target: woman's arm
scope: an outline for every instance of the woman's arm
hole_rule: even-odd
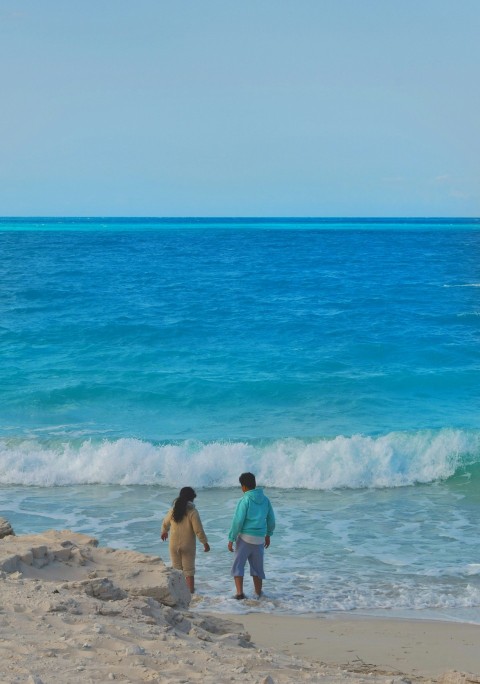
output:
[[[168,533],[171,525],[171,519],[173,511],[171,508],[165,517],[162,523],[161,534],[161,538],[164,542],[168,537]]]
[[[190,514],[190,519],[194,533],[198,538],[201,543],[208,546],[208,540],[203,527],[198,511],[195,509],[193,509]]]

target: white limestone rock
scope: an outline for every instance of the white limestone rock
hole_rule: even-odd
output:
[[[7,519],[0,517],[0,539],[3,539],[4,537],[11,536],[15,536],[13,529]]]
[[[183,576],[179,571],[167,568],[164,562],[157,556],[126,550],[119,550],[107,547],[99,547],[96,538],[67,530],[59,531],[51,530],[37,535],[11,536],[5,538],[0,545],[0,571],[9,574],[19,572],[31,579],[35,578],[61,582],[73,583],[69,588],[74,589],[82,588],[90,596],[105,601],[119,600],[126,597],[151,597],[163,605],[178,608],[187,608],[192,599]]]

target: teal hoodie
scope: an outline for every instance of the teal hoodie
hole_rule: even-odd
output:
[[[269,536],[273,533],[275,526],[275,519],[273,509],[269,500],[265,495],[262,488],[257,488],[246,491],[243,496],[238,502],[228,537],[229,541],[235,542],[238,535],[242,533],[260,537]]]

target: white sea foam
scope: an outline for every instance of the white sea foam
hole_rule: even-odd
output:
[[[207,596],[198,602],[196,606],[197,610],[233,612],[270,612],[299,613],[348,612],[352,611],[371,612],[382,610],[394,615],[402,611],[416,612],[415,617],[422,618],[422,611],[432,611],[449,610],[462,616],[462,610],[474,609],[475,620],[478,624],[478,606],[480,602],[480,591],[468,585],[462,595],[455,596],[447,592],[441,594],[427,588],[412,587],[387,596],[376,595],[374,591],[366,588],[356,588],[352,586],[346,587],[344,596],[328,591],[321,596],[309,594],[293,596],[290,600],[280,593],[277,597],[276,592],[267,593],[263,602],[259,605],[250,600],[247,605],[235,606],[227,597]],[[430,614],[424,617],[433,617]]]
[[[480,283],[466,283],[464,284],[446,284],[443,286],[449,288],[458,287],[480,287]]]
[[[154,484],[177,487],[188,481],[195,487],[236,487],[239,471],[255,471],[259,482],[270,487],[326,490],[340,488],[379,488],[398,487],[449,479],[458,469],[480,460],[480,432],[445,429],[437,431],[422,431],[414,433],[393,433],[376,437],[358,435],[313,441],[285,439],[263,444],[240,442],[218,442],[206,443],[187,441],[177,444],[158,445],[134,439],[120,439],[115,441],[51,444],[28,440],[20,442],[0,441],[0,483],[44,486],[82,484]]]

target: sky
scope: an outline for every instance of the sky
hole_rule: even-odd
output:
[[[0,0],[0,216],[402,216],[480,217],[480,0],[107,0]]]

